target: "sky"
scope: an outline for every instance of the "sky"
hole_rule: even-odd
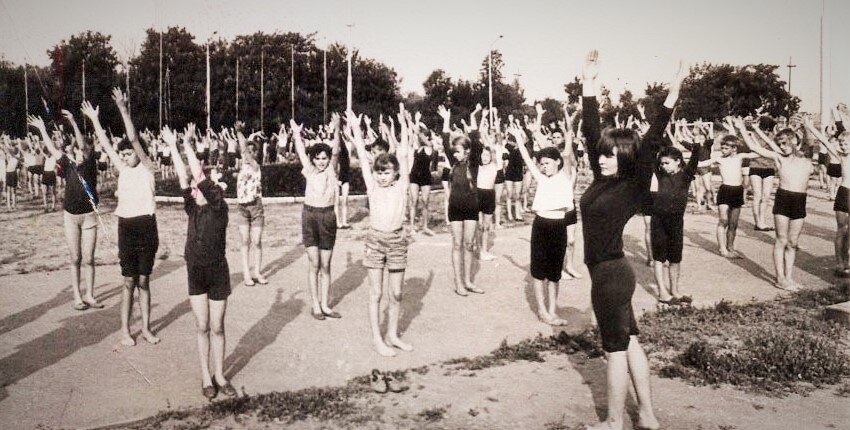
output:
[[[182,25],[202,43],[217,31],[216,37],[232,40],[236,35],[276,31],[317,32],[319,44],[348,41],[365,56],[381,61],[397,70],[403,92],[422,92],[422,82],[434,69],[441,68],[453,78],[476,80],[491,43],[503,53],[505,78],[512,80],[516,74],[529,102],[549,97],[564,99],[563,85],[579,74],[586,51],[595,48],[600,51],[601,81],[616,94],[627,88],[640,95],[648,82],[670,81],[679,58],[687,64],[706,62],[740,65],[761,63],[780,65],[779,74],[787,82],[789,56],[797,67],[792,70],[792,93],[802,98],[802,109],[816,113],[819,107],[819,44],[822,1],[825,12],[825,104],[850,103],[850,49],[839,44],[850,40],[850,0],[722,0],[713,1],[671,0],[617,1],[531,0],[519,1],[383,0],[179,0],[0,0],[0,55],[11,62],[48,65],[47,49],[70,36],[90,29],[110,35],[119,57],[138,50],[146,29]]]

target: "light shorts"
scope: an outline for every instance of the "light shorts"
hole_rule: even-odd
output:
[[[89,230],[87,229],[97,228],[98,224],[97,218],[95,212],[90,212],[83,214],[76,215],[68,212],[64,210],[64,223],[66,226],[70,225],[80,229],[81,230]]]
[[[378,231],[370,228],[367,234],[365,254],[363,265],[368,268],[381,269],[386,268],[391,271],[402,271],[406,269],[407,263],[407,258],[408,240],[407,233],[402,229],[391,232]]]
[[[238,204],[237,207],[238,216],[236,218],[236,224],[253,227],[262,227],[264,224],[264,209],[261,198],[257,198],[254,202],[246,204]]]

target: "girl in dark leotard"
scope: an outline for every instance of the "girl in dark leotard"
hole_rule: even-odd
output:
[[[474,243],[477,227],[479,207],[476,186],[477,175],[480,162],[481,146],[475,124],[474,115],[481,110],[480,104],[472,114],[472,131],[467,135],[453,137],[449,136],[450,126],[450,111],[441,105],[438,112],[443,119],[443,142],[445,153],[452,168],[450,174],[451,190],[448,198],[449,202],[448,214],[453,236],[452,259],[454,274],[455,291],[458,295],[467,296],[469,292],[480,293],[485,292],[473,285],[471,272],[472,266]]]
[[[410,136],[414,146],[413,159],[409,174],[410,174],[409,193],[409,218],[411,225],[411,232],[415,234],[416,228],[416,215],[417,203],[421,200],[423,205],[421,218],[423,234],[431,235],[433,234],[429,227],[429,220],[430,216],[429,207],[429,200],[432,180],[431,171],[431,167],[435,154],[427,133],[422,133],[417,130]]]
[[[508,142],[505,147],[506,151],[505,156],[507,163],[505,167],[505,181],[507,192],[507,215],[509,222],[519,221],[522,220],[522,212],[520,196],[522,192],[523,170],[524,166],[520,152],[515,142]]]
[[[597,52],[593,51],[588,55],[583,72],[583,132],[587,139],[587,148],[594,179],[582,197],[580,203],[583,222],[585,261],[591,276],[591,299],[602,339],[603,348],[608,355],[607,386],[607,419],[592,429],[623,429],[622,419],[630,380],[639,404],[637,427],[656,429],[660,427],[652,409],[648,360],[637,339],[638,332],[631,304],[631,300],[635,287],[635,276],[623,253],[623,230],[629,219],[639,210],[649,191],[656,150],[661,145],[664,126],[670,116],[670,109],[678,97],[681,79],[681,67],[663,107],[659,107],[650,119],[651,126],[642,142],[637,133],[631,130],[609,129],[600,134],[599,104],[596,98]]]

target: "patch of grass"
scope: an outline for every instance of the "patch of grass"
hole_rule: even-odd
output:
[[[815,387],[827,384],[837,384],[850,375],[850,357],[845,339],[846,328],[822,318],[822,307],[848,300],[847,290],[842,286],[815,291],[803,291],[775,301],[739,305],[722,300],[713,307],[704,309],[688,308],[669,309],[644,315],[641,322],[642,337],[654,362],[660,363],[660,375],[667,377],[678,377],[696,384],[715,384],[726,383],[769,394],[778,395],[789,392],[804,393]]]
[[[511,362],[521,361],[544,362],[543,352],[555,352],[569,354],[584,352],[591,358],[603,355],[596,329],[584,331],[576,335],[570,335],[565,332],[561,332],[556,336],[545,337],[541,335],[531,339],[527,339],[515,344],[511,345],[505,340],[490,354],[474,357],[464,357],[443,361],[444,365],[455,366],[454,370],[474,371],[504,365]]]
[[[426,422],[432,423],[443,420],[447,411],[447,407],[433,407],[424,409],[417,414],[418,417]]]

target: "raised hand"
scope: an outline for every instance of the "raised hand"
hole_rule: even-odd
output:
[[[290,119],[290,129],[292,130],[293,136],[300,136],[303,127],[295,122],[294,119]]]
[[[74,117],[72,113],[68,110],[64,109],[60,111],[63,117],[72,123],[74,123]]]
[[[127,109],[127,97],[118,87],[114,87],[112,91],[112,97],[120,111],[125,112]]]
[[[89,118],[90,120],[94,121],[98,119],[99,113],[99,107],[93,107],[89,101],[84,101],[81,106],[81,110],[82,114]]]
[[[46,127],[44,122],[42,118],[35,116],[31,114],[27,116],[27,124],[41,131],[45,131],[46,133]]]
[[[583,81],[591,81],[595,80],[598,76],[598,51],[594,49],[589,52],[586,57],[585,62],[582,69],[582,77]]]
[[[472,112],[476,113],[481,112],[483,109],[483,105],[482,107],[481,103],[477,103],[474,111]]]
[[[544,114],[545,110],[541,104],[540,103],[536,103],[535,106],[536,115],[541,116]]]
[[[449,110],[443,105],[438,106],[438,115],[443,118],[444,121],[449,121],[451,114]]]
[[[636,107],[642,119],[646,119],[646,114],[644,105],[639,103]]]
[[[170,145],[176,145],[177,139],[177,134],[167,125],[163,127],[161,132],[161,136],[164,142]]]

